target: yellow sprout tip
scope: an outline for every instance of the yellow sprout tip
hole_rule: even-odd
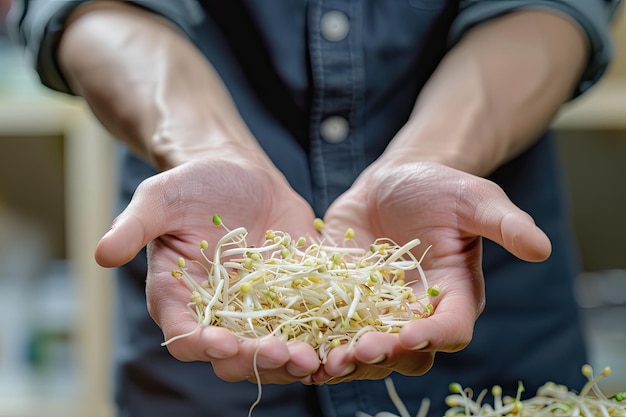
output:
[[[449,391],[453,393],[460,393],[463,391],[462,386],[458,383],[453,383],[449,384]]]
[[[457,398],[450,396],[445,399],[445,402],[448,407],[456,407],[460,405],[460,404]]]
[[[441,291],[439,286],[435,285],[427,289],[427,291],[429,296],[434,297],[438,296],[439,295]]]
[[[241,293],[246,294],[251,292],[253,287],[252,288],[252,284],[248,282],[241,284],[240,289]]]
[[[324,221],[320,218],[316,218],[313,223],[313,227],[314,226],[316,230],[321,231],[324,227]]]

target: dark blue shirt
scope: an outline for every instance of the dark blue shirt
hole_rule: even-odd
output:
[[[183,1],[155,0],[134,2],[170,18],[201,50],[220,73],[248,126],[293,187],[310,202],[319,216],[383,150],[406,121],[419,92],[447,50],[472,26],[520,7],[547,8],[568,17],[582,28],[589,40],[592,53],[577,93],[585,92],[602,74],[612,53],[607,31],[612,2],[597,0],[534,1],[346,0]],[[463,352],[437,355],[434,368],[423,377],[394,376],[399,393],[414,416],[423,397],[432,399],[431,416],[442,416],[449,383],[455,381],[479,391],[499,383],[507,394],[514,395],[520,379],[532,395],[539,385],[549,380],[579,388],[582,380],[578,370],[586,360],[577,307],[573,295],[573,281],[578,271],[554,141],[547,133],[523,154],[491,175],[517,205],[531,214],[552,240],[554,249],[549,261],[533,265],[519,260],[488,240],[484,244],[487,307],[477,323],[473,342]],[[209,364],[176,362],[160,345],[163,335],[147,315],[144,292],[145,254],[119,270],[116,346],[116,394],[121,416],[244,416],[256,397],[256,385],[225,383],[215,377]],[[265,387],[262,402],[253,414],[258,417],[304,416],[353,417],[357,409],[372,415],[383,410],[396,412],[382,381],[358,381],[312,388],[297,384]],[[32,52],[43,83],[61,91],[69,91],[53,59],[63,18],[78,2],[29,2],[22,13],[17,5],[22,37]],[[121,153],[121,203],[126,204],[138,183],[155,172],[123,149]]]

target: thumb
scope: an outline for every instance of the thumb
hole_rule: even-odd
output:
[[[96,246],[95,255],[96,262],[103,267],[114,267],[122,265],[132,260],[143,247],[152,240],[148,235],[145,225],[137,217],[132,214],[124,212],[116,219],[111,228],[100,240]]]
[[[487,180],[481,179],[487,182],[487,187],[483,184],[475,184],[479,191],[463,193],[462,202],[459,207],[465,214],[461,213],[461,218],[465,218],[466,222],[465,227],[471,233],[483,236],[495,242],[520,259],[531,262],[538,262],[543,261],[551,255],[551,244],[549,238],[535,223],[531,216],[519,208],[513,203],[499,186]]]
[[[114,267],[122,265],[132,260],[143,247],[156,238],[166,233],[163,227],[169,223],[164,220],[166,215],[158,198],[159,192],[146,192],[142,183],[137,190],[130,203],[126,208],[113,222],[111,229],[101,238],[96,247],[95,254],[95,259],[98,264],[104,267]]]
[[[538,262],[546,260],[551,255],[551,244],[549,239],[545,233],[538,227],[535,224],[531,217],[522,211],[515,211],[507,213],[503,216],[500,222],[500,240],[495,241],[513,254],[523,260],[534,262]]]

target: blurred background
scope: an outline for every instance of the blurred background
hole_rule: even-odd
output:
[[[19,50],[10,44],[3,19],[10,1],[0,0],[0,417],[107,417],[112,415],[107,392],[110,379],[108,363],[109,315],[112,280],[109,271],[99,268],[93,260],[92,252],[96,242],[109,225],[113,204],[114,164],[112,156],[112,140],[93,119],[81,101],[43,89]],[[585,271],[578,279],[578,296],[585,313],[585,323],[592,362],[597,372],[607,364],[613,368],[613,375],[600,384],[609,393],[626,390],[626,196],[624,183],[626,179],[626,13],[623,6],[614,29],[616,57],[607,77],[588,94],[566,105],[555,124],[571,197],[574,228],[579,241]]]

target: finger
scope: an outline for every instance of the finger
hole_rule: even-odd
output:
[[[542,261],[548,258],[551,252],[551,244],[549,239],[543,231],[536,225],[531,216],[514,205],[500,187],[490,181],[478,178],[474,181],[465,182],[459,194],[460,203],[458,207],[463,229],[471,233],[485,237],[497,243],[516,256],[523,260],[534,262]]]
[[[503,215],[500,226],[502,239],[502,243],[498,242],[506,249],[521,259],[534,262],[542,261],[548,258],[551,253],[551,244],[549,239],[541,229],[537,227],[531,217],[525,213],[513,212]]]
[[[286,365],[286,370],[290,375],[299,379],[310,375],[316,371],[320,365],[319,357],[311,346],[302,342],[292,342],[287,345],[289,352],[290,361]]]
[[[284,366],[264,368],[261,366],[257,366],[257,371],[250,375],[247,380],[254,383],[258,383],[258,377],[265,384],[287,384],[299,381],[306,382],[310,380],[311,376],[319,367],[320,363],[317,355],[311,346],[305,343],[297,342],[293,342],[286,345],[289,352],[289,360]]]
[[[134,258],[139,252],[149,241],[146,237],[146,228],[140,219],[129,213],[122,213],[116,220],[110,230],[101,238],[96,247],[95,254],[96,263],[104,267],[115,267],[125,264]]]
[[[133,259],[141,249],[154,239],[166,232],[165,227],[172,227],[167,218],[166,210],[162,209],[164,203],[161,197],[161,188],[154,184],[156,182],[154,177],[139,185],[130,203],[122,213],[115,219],[111,228],[101,239],[96,247],[95,256],[97,263],[105,267],[114,267],[122,265]]]
[[[380,379],[386,377],[392,372],[391,368],[382,367],[377,365],[373,366],[360,362],[355,355],[355,346],[359,344],[360,340],[354,345],[343,345],[331,350],[324,365],[313,377],[316,383],[332,383],[332,384],[361,379]]]
[[[367,365],[371,368],[391,369],[405,375],[422,375],[428,371],[431,367],[434,359],[434,353],[430,352],[417,351],[417,352],[407,350],[399,344],[399,338],[398,334],[394,334],[374,332],[370,332],[361,337],[354,347],[354,355],[355,359]]]
[[[166,337],[168,350],[172,356],[181,361],[187,362],[196,361],[211,361],[222,360],[235,357],[239,352],[239,344],[237,338],[229,331],[225,329],[217,327],[201,327],[196,323],[186,321],[177,323],[176,329],[169,329],[168,333],[176,336]]]
[[[352,374],[356,369],[357,365],[353,347],[345,344],[334,348],[329,352],[323,367],[316,374],[314,378],[316,382],[327,382],[329,379],[343,377]]]
[[[399,333],[399,342],[404,348],[415,351],[444,352],[456,352],[466,347],[471,341],[475,322],[484,307],[484,287],[480,285],[475,288],[462,287],[451,290],[442,289],[439,302],[434,312],[430,317],[417,319],[405,325]]]
[[[150,315],[163,332],[166,345],[171,355],[182,361],[207,361],[232,357],[238,353],[239,346],[238,340],[229,330],[217,327],[201,326],[198,322],[187,310],[186,305],[189,298],[189,290],[167,272],[161,272],[155,273],[149,268],[148,274],[149,278],[146,283],[146,294],[147,308]]]
[[[286,373],[283,368],[289,359],[289,351],[286,344],[274,337],[266,337],[259,339],[241,339],[239,342],[239,348],[236,356],[225,359],[212,361],[215,374],[220,378],[229,382],[236,382],[245,380],[256,381],[258,375],[264,383],[277,382],[279,381],[269,379],[273,370],[283,377]],[[291,378],[290,383],[297,378]],[[267,379],[263,375],[268,375]]]

